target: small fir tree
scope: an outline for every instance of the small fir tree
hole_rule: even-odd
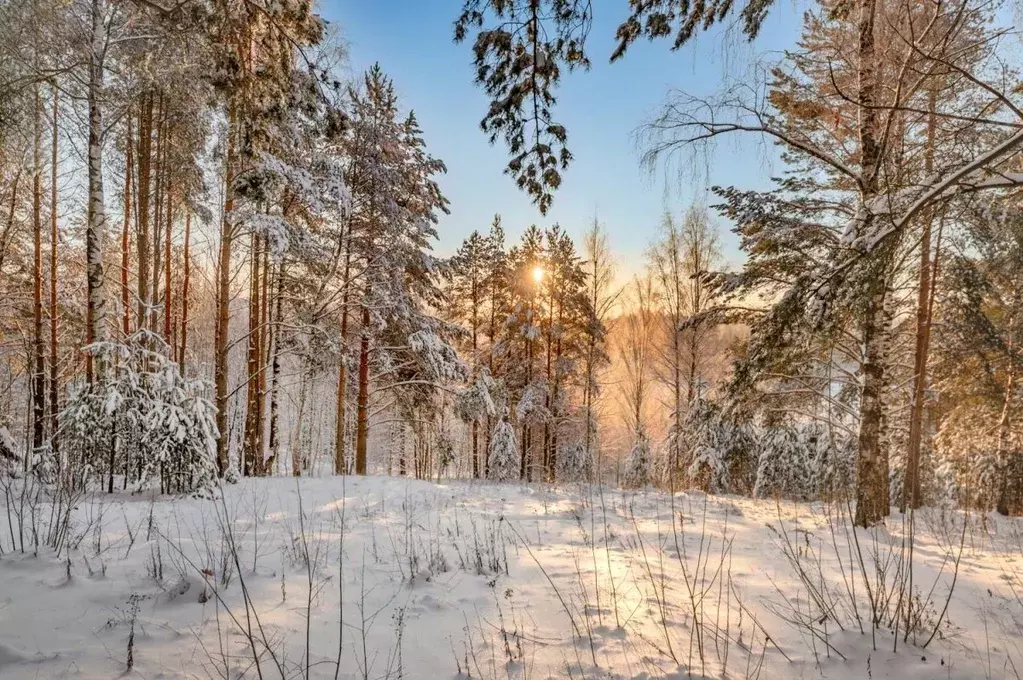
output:
[[[489,452],[488,471],[489,478],[496,481],[511,481],[518,478],[520,464],[518,450],[518,441],[513,427],[506,414],[496,426],[492,434]]]
[[[651,483],[651,469],[652,465],[649,441],[644,432],[638,431],[633,447],[625,461],[625,469],[623,473],[622,482],[623,487],[635,489],[645,487]]]
[[[580,482],[589,481],[591,473],[591,460],[582,442],[576,441],[565,443],[559,447],[557,462],[557,480],[563,483]]]

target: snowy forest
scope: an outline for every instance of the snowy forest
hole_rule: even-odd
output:
[[[472,130],[504,155],[503,179],[531,201],[532,222],[512,223],[495,200],[491,218],[454,243],[445,234],[447,166],[385,60],[354,72],[344,31],[307,0],[0,0],[0,483],[7,522],[0,520],[0,677],[669,678],[1019,678],[1023,668],[1023,65],[1018,5],[1000,0],[806,0],[797,4],[722,0],[455,0],[442,4],[448,32],[436,37],[472,65],[471,88],[486,99]],[[549,219],[576,167],[565,85],[652,51],[663,66],[702,39],[756,45],[777,15],[795,16],[798,39],[748,65],[749,78],[722,78],[711,95],[688,92],[684,75],[648,119],[634,121],[635,170],[683,186],[726,140],[753,137],[781,160],[760,185],[713,184],[688,201],[667,201],[640,258],[624,257],[615,244],[633,226],[594,216],[571,225]],[[612,35],[590,34],[611,19]]]

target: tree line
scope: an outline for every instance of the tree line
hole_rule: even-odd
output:
[[[976,1],[905,3],[859,0],[853,3],[817,2],[807,8],[798,42],[775,61],[753,63],[745,76],[707,98],[674,91],[660,114],[644,127],[641,141],[648,165],[687,159],[725,136],[756,135],[779,147],[784,170],[767,192],[725,185],[713,188],[719,213],[735,225],[747,261],[738,273],[707,270],[705,278],[720,299],[694,318],[738,322],[750,327],[750,340],[736,360],[723,410],[729,419],[754,417],[768,429],[823,422],[831,440],[852,448],[856,522],[865,527],[882,521],[894,504],[906,509],[947,496],[1014,515],[1023,511],[1016,412],[1018,391],[1014,284],[1003,267],[1015,256],[1019,151],[1023,138],[1018,76],[1000,3]],[[481,124],[494,140],[503,139],[511,153],[507,171],[545,212],[572,161],[567,128],[556,122],[556,92],[564,72],[589,69],[593,3],[574,0],[491,2],[466,0],[455,24],[454,41],[471,40],[478,84],[491,100]],[[668,39],[674,51],[701,33],[733,19],[745,38],[755,39],[772,9],[772,1],[691,3],[680,0],[658,0],[625,6],[609,61],[622,60],[638,39]]]
[[[428,477],[443,474],[545,482],[585,479],[808,498],[851,488],[860,525],[875,524],[892,510],[946,498],[1015,515],[1023,511],[1023,469],[1018,422],[1019,151],[1023,138],[1019,82],[994,5],[976,0],[911,4],[871,0],[810,6],[797,45],[709,98],[677,92],[641,132],[647,165],[688,158],[723,136],[754,133],[779,147],[784,171],[767,191],[719,185],[708,203],[665,218],[640,272],[622,286],[605,228],[596,220],[574,240],[563,226],[529,227],[509,245],[499,218],[470,235],[450,259],[435,256],[436,225],[449,206],[439,184],[445,164],[430,153],[416,116],[379,65],[351,83],[337,75],[344,49],[310,2],[9,1],[0,5],[0,290],[0,447],[11,473],[106,487],[193,490],[236,475],[387,472]],[[572,0],[468,2],[455,20],[455,41],[471,40],[477,81],[491,99],[482,130],[509,148],[508,173],[545,214],[572,159],[567,128],[554,120],[561,71],[587,70],[593,5]],[[616,33],[615,62],[640,38],[670,38],[674,50],[736,9],[745,35],[755,37],[771,6],[662,1],[632,5]],[[746,259],[740,269],[723,271],[714,214],[733,226]]]

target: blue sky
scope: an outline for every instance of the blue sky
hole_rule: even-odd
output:
[[[548,215],[544,217],[502,171],[508,159],[504,146],[491,146],[477,124],[487,108],[485,97],[474,85],[470,45],[451,43],[452,24],[460,9],[462,0],[324,0],[322,12],[339,30],[349,45],[349,70],[355,76],[377,60],[396,83],[404,107],[416,109],[431,152],[445,161],[449,171],[440,184],[451,202],[451,215],[441,218],[439,254],[449,255],[473,229],[487,230],[494,214],[500,213],[511,242],[531,223],[542,227],[557,222],[571,234],[578,237],[596,214],[607,227],[623,273],[638,271],[666,207],[678,213],[694,200],[709,200],[705,186],[730,183],[744,188],[767,187],[771,174],[780,171],[772,149],[753,139],[719,142],[709,161],[709,181],[696,182],[687,174],[642,171],[633,131],[656,112],[671,87],[706,96],[718,90],[727,76],[735,77],[757,55],[772,59],[772,54],[791,45],[796,37],[801,10],[792,0],[779,0],[760,37],[752,46],[725,38],[721,30],[700,37],[697,43],[673,54],[667,41],[637,43],[619,63],[608,65],[615,28],[627,13],[627,0],[598,0],[588,47],[593,69],[563,76],[556,116],[568,128],[569,146],[575,157]],[[728,224],[718,218],[725,258],[733,267],[742,261]]]

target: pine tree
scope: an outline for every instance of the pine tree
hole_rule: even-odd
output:
[[[228,357],[233,248],[245,218],[259,213],[262,170],[273,163],[256,163],[249,173],[244,172],[248,162],[266,160],[263,152],[273,153],[273,143],[281,126],[280,114],[289,110],[286,104],[295,91],[296,49],[318,44],[323,38],[324,22],[301,1],[279,3],[265,13],[260,8],[230,0],[213,4],[202,26],[207,30],[215,61],[213,84],[221,97],[227,121],[224,137],[224,199],[217,260],[217,316],[214,354],[217,426],[222,435],[218,442],[218,464],[222,475],[227,470],[230,454],[226,433],[229,403],[228,382]],[[252,49],[258,42],[260,50]]]
[[[546,313],[540,320],[541,337],[545,347],[545,381],[548,391],[545,407],[550,419],[544,424],[542,461],[546,481],[555,481],[558,467],[559,437],[564,429],[573,427],[571,410],[567,405],[568,392],[578,383],[580,368],[586,352],[586,326],[593,320],[586,288],[586,273],[571,238],[557,224],[545,233],[545,246],[540,300],[546,307]]]
[[[542,396],[548,387],[540,379],[537,364],[537,342],[540,337],[539,317],[540,313],[540,286],[543,276],[543,233],[533,224],[522,235],[521,242],[510,250],[507,257],[508,311],[504,324],[505,341],[500,347],[500,359],[504,366],[503,377],[509,392],[509,403],[515,404],[516,420],[521,430],[520,477],[531,482],[534,474],[533,426],[537,420],[543,420],[549,412],[543,407],[546,399]]]
[[[353,157],[352,210],[349,220],[354,264],[361,268],[358,314],[360,318],[356,415],[355,472],[365,475],[368,463],[369,421],[371,346],[377,344],[372,359],[378,369],[374,382],[403,401],[406,408],[415,409],[431,399],[438,383],[460,377],[465,369],[447,342],[448,329],[428,311],[428,307],[440,307],[439,268],[429,251],[436,236],[438,214],[447,210],[447,203],[434,177],[446,171],[441,161],[429,155],[415,114],[401,116],[394,85],[377,65],[364,75],[362,91],[351,89],[352,120],[348,133],[361,155]],[[339,424],[343,422],[343,406],[338,407]]]
[[[467,324],[468,338],[467,347],[471,373],[474,377],[480,370],[480,343],[484,328],[484,306],[490,286],[491,264],[491,248],[488,240],[477,231],[473,231],[460,247],[448,264],[448,273],[451,282],[445,298],[449,306],[448,313],[453,320]],[[479,419],[471,419],[471,465],[473,477],[479,478],[481,470],[479,448]],[[479,413],[480,417],[494,413]]]

